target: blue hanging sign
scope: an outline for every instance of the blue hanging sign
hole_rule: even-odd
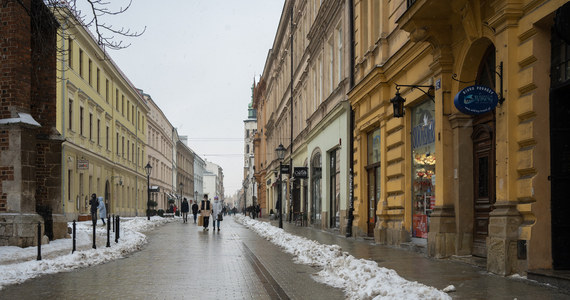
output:
[[[473,115],[482,114],[493,110],[497,106],[498,102],[498,96],[496,92],[492,89],[488,87],[484,86],[477,85],[473,85],[463,89],[458,93],[456,95],[454,99],[454,104],[458,110],[465,114]]]

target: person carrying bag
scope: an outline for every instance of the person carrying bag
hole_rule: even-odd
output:
[[[209,228],[208,229],[209,222],[209,218],[211,214],[212,210],[211,204],[209,200],[207,195],[204,195],[204,199],[201,202],[200,209],[200,213],[203,220],[202,222],[204,227],[203,230],[208,232]]]

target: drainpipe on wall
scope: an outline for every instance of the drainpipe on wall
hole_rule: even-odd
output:
[[[354,216],[353,212],[354,210],[354,162],[354,112],[349,102],[350,111],[349,126],[350,126],[349,135],[349,139],[350,143],[349,150],[349,202],[348,219],[346,233],[346,237],[350,237],[353,235],[352,231]],[[349,91],[354,87],[354,61],[355,57],[354,50],[354,21],[353,0],[349,0],[349,9],[348,7],[349,17],[350,51],[349,64],[350,62],[349,83]]]

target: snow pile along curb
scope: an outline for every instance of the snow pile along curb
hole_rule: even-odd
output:
[[[294,255],[295,262],[319,267],[323,269],[314,276],[315,280],[344,290],[348,298],[355,299],[452,299],[449,295],[432,287],[416,282],[409,281],[401,277],[393,270],[381,267],[374,261],[359,259],[341,250],[339,245],[324,245],[308,239],[290,234],[268,223],[256,221],[241,215],[236,215],[236,220],[250,228],[269,241],[281,247],[288,253]]]
[[[78,249],[88,249],[71,254],[72,246],[72,239],[64,239],[56,240],[42,246],[42,256],[50,256],[50,252],[56,256],[52,259],[44,259],[40,261],[35,260],[37,247],[29,247],[24,249],[17,247],[0,247],[0,258],[4,260],[29,260],[19,263],[0,265],[0,290],[7,285],[21,283],[31,278],[46,274],[51,274],[100,264],[123,257],[127,254],[139,250],[146,242],[146,236],[140,233],[174,220],[160,217],[152,217],[149,222],[145,217],[121,218],[119,244],[114,242],[114,233],[110,247],[101,247],[98,242],[98,249],[90,249],[92,242],[92,221],[76,222],[76,240]],[[106,241],[106,226],[97,226],[96,233],[98,241]],[[60,252],[67,254],[61,255],[56,254]]]

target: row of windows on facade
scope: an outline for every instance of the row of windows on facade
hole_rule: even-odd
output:
[[[135,125],[135,111],[136,113],[135,105],[129,100],[125,100],[124,94],[120,93],[119,89],[115,87],[115,109],[120,112],[123,117],[126,117],[129,122],[133,125]],[[74,52],[73,39],[69,38],[68,41],[68,64],[71,69],[75,70],[74,63]],[[84,56],[87,56],[81,48],[79,50],[79,60],[78,64],[80,77],[85,80]],[[87,83],[93,88],[93,62],[91,58],[87,58]],[[105,100],[108,104],[111,99],[110,79],[105,78]],[[96,69],[96,76],[95,89],[98,94],[101,95],[100,81],[101,77],[101,72],[99,66]],[[144,126],[144,116],[139,115],[138,126],[140,131]],[[119,99],[121,100],[119,104]]]
[[[89,112],[89,118],[88,123],[89,125],[87,137],[84,129],[84,108],[80,106],[79,119],[79,132],[80,136],[85,137],[91,142],[95,142],[97,146],[102,146],[101,141],[101,121],[98,117],[96,124],[96,137],[93,136],[93,114]],[[131,162],[135,163],[135,143],[128,140],[125,142],[125,136],[121,136],[116,132],[116,151],[117,155]],[[69,99],[69,119],[68,130],[73,131],[74,127],[72,122],[74,115],[73,104],[73,100]],[[106,143],[105,148],[107,151],[111,151],[110,136],[110,127],[106,125],[104,138]],[[142,154],[138,157],[144,157],[144,149],[141,153],[140,147],[137,147],[137,154]],[[139,163],[139,166],[142,166],[142,159]]]
[[[331,95],[343,79],[343,38],[342,29],[339,24],[334,35],[329,38],[325,54],[319,54],[315,66],[311,67],[310,83],[312,83],[312,89],[305,84],[294,101],[294,126],[293,131],[294,135],[298,135],[305,127],[304,121],[324,102],[325,95]],[[277,90],[269,96],[274,111],[279,103],[277,100],[282,99],[285,89],[289,87],[291,78],[287,77],[288,68],[281,68],[281,72],[277,83]],[[276,126],[278,140],[286,140],[290,133],[290,126]],[[289,124],[290,121],[286,115],[282,120],[283,124]],[[303,101],[303,99],[309,99],[312,93],[312,101]],[[329,67],[325,70],[325,59]],[[325,85],[325,79],[328,79],[328,85]],[[262,121],[260,117],[258,121]]]
[[[96,178],[96,186],[93,188],[93,176],[89,174],[87,190],[85,187],[84,182],[84,173],[78,173],[78,185],[75,184],[75,177],[72,170],[68,170],[67,179],[67,187],[66,189],[68,202],[73,202],[74,199],[78,200],[75,208],[80,211],[85,211],[89,209],[88,199],[90,194],[94,193],[99,196],[103,196],[103,189],[100,178]],[[122,208],[135,208],[135,189],[136,188],[117,183],[119,188],[116,200],[113,204],[113,207]],[[147,202],[142,201],[143,197],[142,195],[143,189],[139,189],[139,207],[143,206]],[[77,191],[72,190],[77,186]]]

